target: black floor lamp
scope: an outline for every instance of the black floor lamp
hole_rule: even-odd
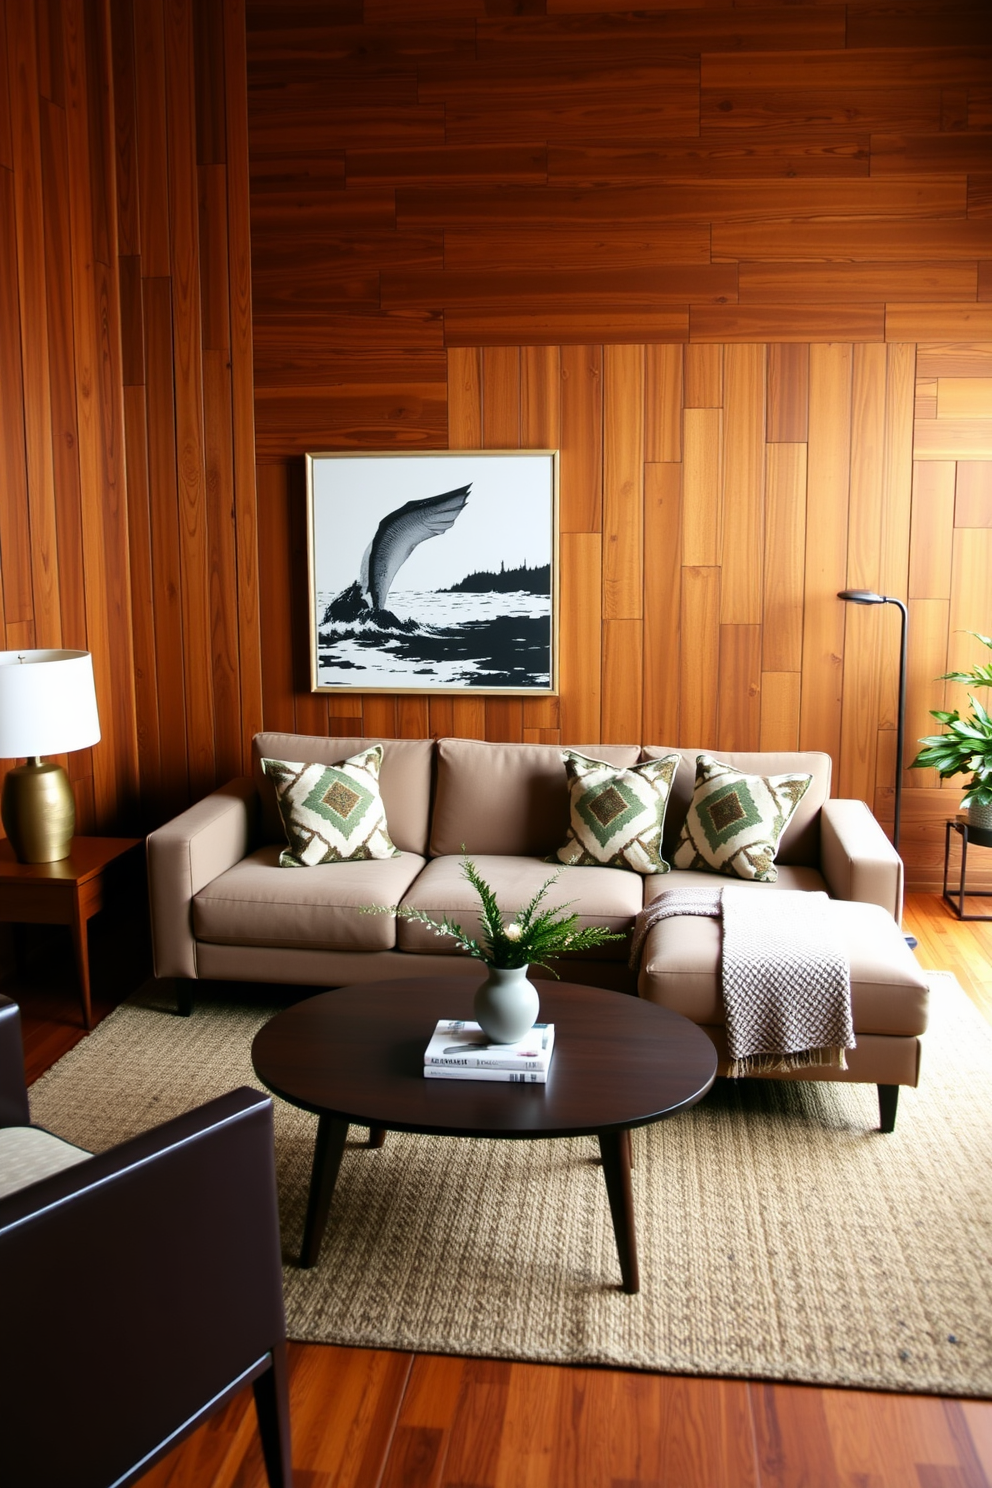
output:
[[[900,840],[903,761],[906,701],[907,647],[908,611],[903,601],[893,596],[884,596],[869,590],[848,589],[839,592],[837,597],[844,601],[865,605],[892,604],[899,608],[901,615],[901,638],[897,730],[897,753],[894,794],[893,846],[898,853]],[[915,939],[907,934],[906,939],[911,946],[917,945]]]

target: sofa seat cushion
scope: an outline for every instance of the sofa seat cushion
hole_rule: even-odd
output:
[[[193,926],[195,939],[223,944],[293,947],[316,949],[381,951],[396,947],[396,923],[393,914],[371,915],[359,912],[362,905],[393,905],[399,903],[423,867],[424,858],[409,852],[385,860],[361,860],[313,866],[304,872],[288,872],[278,866],[280,846],[268,845],[253,852],[205,886],[193,899]]]
[[[543,903],[550,908],[572,901],[569,909],[579,914],[581,927],[596,926],[622,934],[624,938],[581,953],[583,960],[601,959],[622,962],[627,958],[633,922],[643,903],[642,877],[631,871],[602,867],[564,867]],[[461,857],[439,857],[428,864],[401,901],[439,920],[446,914],[474,938],[481,932],[478,895],[463,875]],[[542,860],[530,857],[473,855],[472,859],[483,879],[493,888],[500,907],[509,915],[521,909],[555,870]],[[464,955],[449,937],[440,937],[421,923],[400,919],[396,941],[401,950],[417,953]]]
[[[855,1033],[908,1036],[923,1034],[927,1025],[928,989],[926,979],[892,917],[881,906],[850,901],[831,901],[839,937],[850,961],[852,1005]],[[724,1026],[725,1018],[720,988],[721,924],[718,919],[678,916],[656,923],[646,939],[638,984],[639,994],[704,1026]],[[756,892],[775,892],[771,886],[757,886]],[[664,881],[669,888],[674,874]]]
[[[666,891],[677,888],[683,888],[719,890],[728,884],[735,889],[745,889],[760,892],[774,892],[780,890],[795,890],[829,892],[826,882],[818,869],[778,865],[778,877],[775,882],[765,883],[754,880],[733,880],[704,871],[673,868],[666,876],[646,879],[644,887],[645,905]]]

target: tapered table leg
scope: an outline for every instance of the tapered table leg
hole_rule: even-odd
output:
[[[348,1122],[329,1115],[321,1115],[319,1122],[314,1154],[311,1182],[299,1265],[305,1268],[313,1266],[317,1260],[349,1127]]]
[[[637,1259],[631,1175],[629,1132],[625,1130],[598,1133],[603,1168],[612,1216],[624,1291],[632,1294],[639,1292],[639,1272]]]

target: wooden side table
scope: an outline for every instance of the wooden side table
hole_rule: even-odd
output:
[[[966,890],[966,874],[968,845],[976,845],[992,849],[992,830],[971,825],[965,813],[960,813],[958,817],[947,821],[945,831],[945,848],[942,897],[954,910],[960,920],[991,921],[992,914],[967,914],[964,910],[965,897],[992,897],[992,890]],[[952,830],[961,836],[960,876],[956,896],[948,892],[948,876],[951,836]]]
[[[0,841],[0,922],[71,925],[81,994],[84,1025],[88,1031],[92,1026],[92,1019],[87,928],[89,919],[104,906],[107,869],[142,845],[144,839],[75,836],[70,856],[55,863],[24,864],[17,861],[8,841]]]

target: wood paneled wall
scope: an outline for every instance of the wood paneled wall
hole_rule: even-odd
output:
[[[281,6],[240,0],[0,0],[0,612],[5,646],[85,645],[95,658],[104,740],[68,759],[84,830],[150,826],[244,766],[249,735],[259,726],[534,739],[678,738],[722,747],[800,743],[835,753],[837,783],[888,812],[894,775],[895,613],[847,609],[831,596],[844,583],[876,584],[912,602],[910,738],[926,729],[935,675],[963,655],[959,628],[991,631],[988,572],[992,319],[992,114],[988,6],[979,3],[656,5],[614,10],[601,0],[419,0],[301,0]],[[302,454],[305,450],[551,445],[562,448],[563,694],[556,700],[312,696],[307,689]],[[936,832],[956,793],[908,774],[906,846],[917,874],[932,875]]]
[[[602,0],[422,0],[415,19],[398,0],[280,7],[248,0],[249,100],[257,447],[263,552],[264,713],[270,725],[356,733],[460,733],[495,739],[676,741],[722,748],[820,748],[834,755],[836,791],[861,796],[892,818],[899,625],[894,607],[846,607],[834,597],[843,586],[878,588],[912,603],[907,765],[939,694],[931,680],[961,654],[957,626],[992,632],[992,590],[981,530],[988,517],[992,402],[984,358],[992,351],[992,58],[989,9],[981,4],[715,5],[643,4],[623,10]],[[562,681],[560,700],[465,700],[308,694],[300,454],[308,449],[469,447],[561,446]],[[907,771],[903,842],[915,882],[939,875],[942,823],[960,794]]]
[[[102,733],[101,744],[68,757],[80,831],[150,827],[242,768],[247,740],[261,723],[261,700],[251,347],[245,36],[242,0],[199,6],[192,0],[7,0],[0,13],[0,611],[4,647],[80,647],[93,653]]]

